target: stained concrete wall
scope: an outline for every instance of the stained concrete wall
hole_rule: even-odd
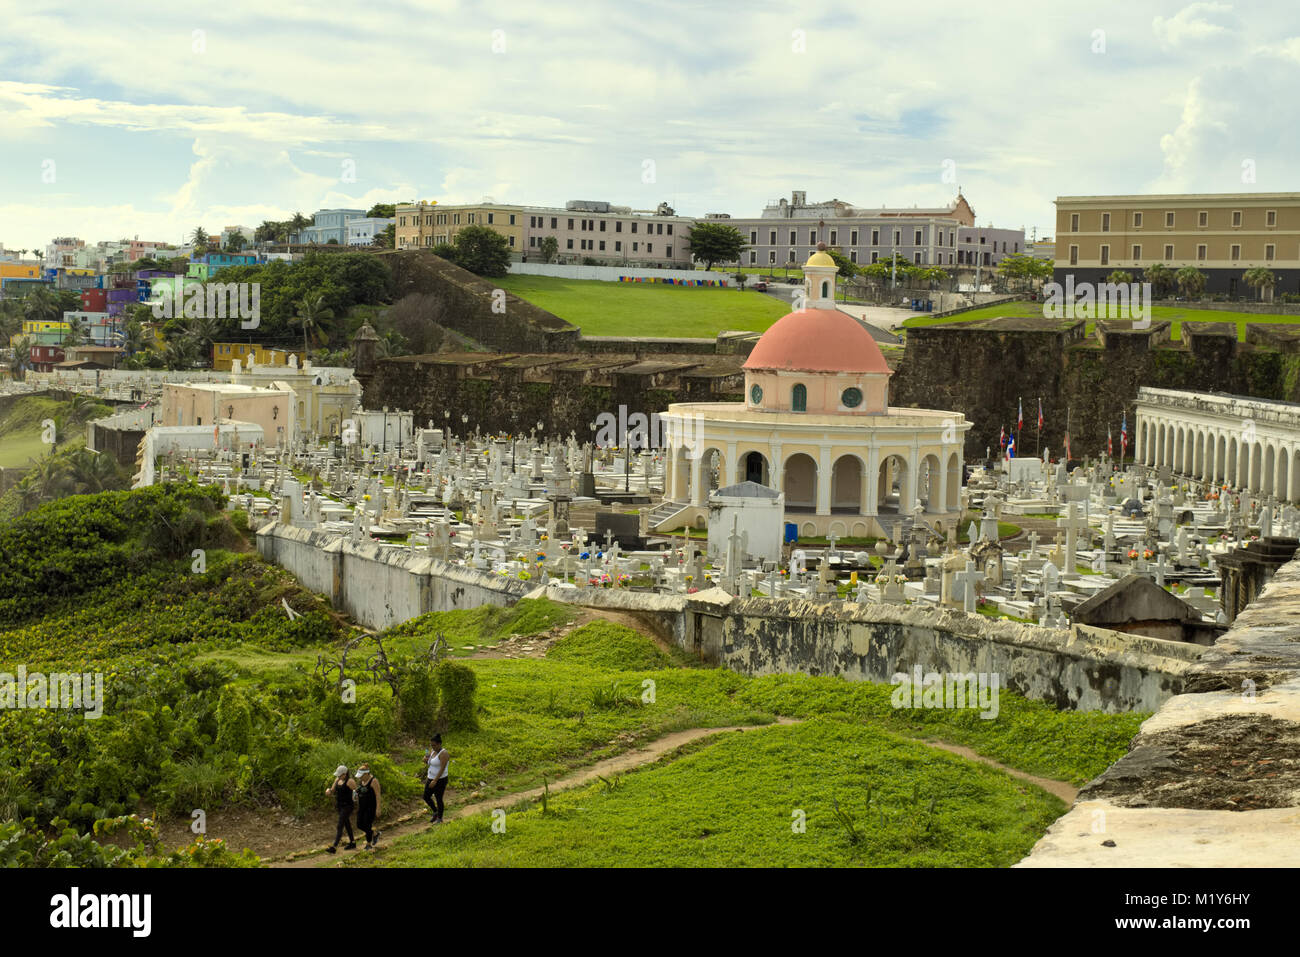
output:
[[[1185,672],[1184,692],[1170,699],[1141,728],[1128,753],[1083,789],[1071,810],[1056,822],[1018,867],[1225,867],[1300,866],[1300,664],[1300,560],[1284,565],[1226,633]]]
[[[329,598],[333,606],[367,628],[382,629],[428,612],[475,608],[485,604],[509,606],[525,595],[525,583],[474,570],[443,563],[415,550],[386,548],[373,542],[353,543],[342,536],[272,523],[257,531],[258,554],[291,572],[303,586]]]
[[[1080,626],[1065,632],[928,607],[733,598],[719,588],[684,596],[663,596],[619,590],[551,588],[547,596],[583,605],[644,614],[661,620],[659,633],[707,661],[749,675],[798,672],[885,683],[920,664],[926,673],[997,673],[1001,686],[1033,699],[1076,710],[1151,711],[1183,688],[1184,675],[1204,649],[1198,646]]]

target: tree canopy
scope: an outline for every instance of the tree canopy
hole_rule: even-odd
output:
[[[704,262],[707,269],[711,269],[716,262],[738,262],[742,252],[747,243],[743,235],[733,226],[720,222],[700,221],[692,225],[690,235],[686,242],[691,253],[696,259]]]

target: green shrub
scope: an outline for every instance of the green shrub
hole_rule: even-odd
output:
[[[237,754],[244,754],[248,752],[252,734],[253,720],[251,707],[242,692],[236,687],[232,685],[222,689],[216,711],[217,730],[216,743],[219,749]]]
[[[422,738],[428,737],[435,729],[438,705],[438,686],[434,672],[434,666],[426,661],[407,661],[399,664],[400,709],[398,721],[403,732]]]
[[[474,670],[468,666],[445,660],[438,663],[435,670],[435,677],[440,692],[436,723],[439,730],[460,731],[478,731],[477,711],[474,696],[477,680]]]

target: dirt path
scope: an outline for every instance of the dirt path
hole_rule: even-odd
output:
[[[664,755],[686,744],[704,738],[731,732],[742,732],[775,726],[770,724],[713,728],[696,728],[670,733],[635,749],[598,762],[569,776],[549,783],[549,791],[553,793],[587,784],[602,776],[607,776],[652,763]],[[451,818],[470,816],[539,797],[544,790],[541,786],[462,806],[446,813]],[[422,807],[382,826],[380,853],[390,841],[405,835],[429,830],[428,811]],[[355,852],[340,852],[338,857],[329,858],[320,846],[266,862],[269,867],[314,867],[327,863],[337,866]],[[796,724],[797,719],[779,718],[777,724]]]
[[[967,747],[936,740],[921,740],[920,743],[952,753],[964,758],[999,769],[1009,775],[1032,783],[1063,800],[1068,805],[1074,805],[1079,790],[1068,783],[1040,777],[1009,767],[991,759],[980,755]]]
[[[606,759],[566,777],[550,783],[549,790],[553,793],[589,784],[600,776],[608,776],[650,764],[683,745],[705,738],[732,732],[742,732],[771,727],[775,725],[755,725],[714,728],[696,728],[670,733],[631,751]],[[1039,777],[1007,766],[978,754],[967,747],[937,740],[914,739],[918,742],[1000,770],[1011,776],[1031,783],[1072,805],[1079,791],[1068,783]],[[447,813],[453,819],[482,813],[540,797],[543,791],[542,786],[468,804]],[[267,866],[298,868],[341,865],[355,852],[343,852],[330,859],[320,847],[292,853],[282,858],[267,861]],[[380,853],[395,839],[410,834],[428,830],[427,810],[422,807],[386,824],[382,829]],[[800,719],[780,717],[775,724],[788,725],[800,723]]]

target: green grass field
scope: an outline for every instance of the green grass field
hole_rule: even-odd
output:
[[[544,807],[518,808],[494,820],[485,814],[447,823],[434,832],[401,838],[385,855],[356,862],[382,866],[667,867],[698,866],[947,866],[1006,867],[1020,859],[1066,806],[1059,799],[1007,775],[872,727],[828,719],[815,719],[803,724],[727,734],[672,760],[549,799]]]
[[[764,331],[790,310],[789,305],[751,289],[690,287],[577,280],[515,274],[496,280],[502,288],[580,327],[585,336],[645,336],[661,338],[712,338],[724,330]]]
[[[1300,325],[1300,316],[1266,315],[1241,312],[1198,309],[1190,307],[1152,306],[1151,313],[1152,322],[1167,321],[1171,323],[1171,339],[1181,340],[1181,327],[1183,322],[1226,323],[1237,323],[1239,341],[1245,341],[1245,326],[1252,324],[1285,324]],[[982,320],[1005,317],[1024,318],[1042,318],[1044,314],[1042,302],[1018,301],[970,311],[951,316],[913,316],[902,323],[903,328],[912,328],[953,323],[977,322]],[[1089,319],[1086,330],[1090,335],[1095,327],[1095,321]]]

